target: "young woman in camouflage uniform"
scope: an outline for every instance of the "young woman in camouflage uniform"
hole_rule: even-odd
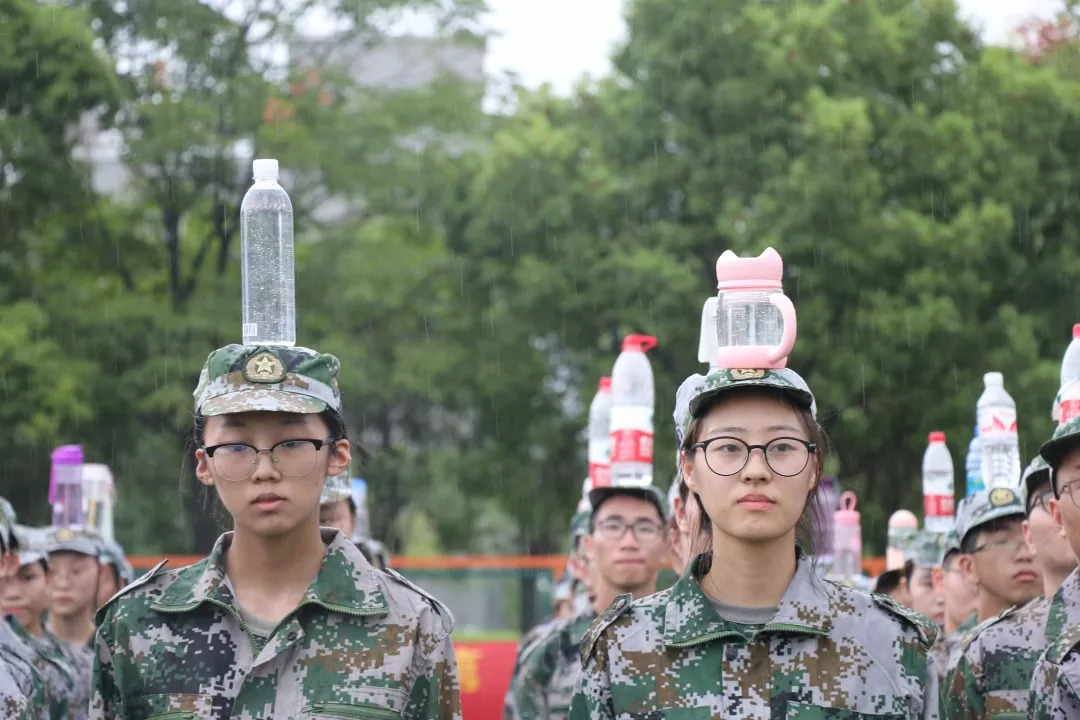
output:
[[[342,417],[337,358],[304,348],[254,348],[231,345],[210,354],[196,390],[195,456],[197,480],[216,491],[235,528],[221,537],[208,558],[190,567],[164,571],[159,566],[119,594],[99,612],[91,718],[246,720],[316,718],[321,720],[460,719],[457,673],[450,637],[453,620],[446,608],[395,573],[375,571],[357,548],[336,530],[319,528],[319,499],[325,477],[340,474],[350,462],[350,447]]]
[[[706,377],[692,376],[681,390],[675,407],[683,434],[683,477],[700,508],[704,525],[711,528],[711,551],[697,556],[672,588],[632,603],[621,597],[594,623],[582,648],[584,667],[572,705],[571,720],[605,720],[615,718],[803,718],[937,718],[937,675],[928,652],[937,634],[935,625],[892,601],[818,578],[811,563],[807,523],[813,511],[812,498],[823,467],[823,434],[815,419],[814,399],[803,380],[791,370],[715,370]]]

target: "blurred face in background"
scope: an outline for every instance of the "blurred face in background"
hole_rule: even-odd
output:
[[[332,503],[320,505],[320,526],[338,529],[347,539],[353,536],[355,522],[347,500],[343,500]]]
[[[98,581],[97,597],[98,607],[102,606],[108,602],[121,588],[119,577],[116,568],[111,564],[103,564],[100,569]]]
[[[1055,586],[1077,566],[1077,558],[1062,530],[1055,521],[1051,511],[1051,506],[1054,502],[1052,490],[1048,482],[1032,491],[1029,501],[1028,517],[1024,524],[1025,537],[1034,550],[1037,563],[1041,566],[1045,579],[1052,578]],[[1047,588],[1051,595],[1057,587]]]
[[[933,581],[933,567],[916,567],[912,573],[909,584],[911,603],[910,607],[917,612],[931,619],[939,625],[943,625],[945,617],[944,600],[944,595],[935,589]]]
[[[49,579],[43,562],[36,562],[21,567],[7,583],[0,598],[0,606],[5,614],[14,616],[22,627],[36,634],[40,632],[40,623],[49,603]]]
[[[95,608],[95,597],[98,587],[100,566],[97,558],[85,554],[67,551],[50,553],[49,559],[51,579],[49,591],[50,600],[49,611],[59,617],[68,617],[82,613]]]
[[[636,591],[655,580],[667,557],[666,528],[655,506],[647,500],[629,495],[617,495],[604,501],[594,513],[592,520],[592,530],[585,540],[590,562],[590,569],[595,571],[597,579],[620,593]]]

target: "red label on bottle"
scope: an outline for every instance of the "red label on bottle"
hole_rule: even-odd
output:
[[[589,474],[593,488],[606,487],[611,485],[611,469],[609,464],[590,463],[589,468]]]
[[[612,432],[612,452],[611,459],[612,463],[621,462],[632,462],[653,463],[653,433],[638,429],[622,429]]]
[[[944,517],[953,516],[955,511],[955,501],[953,496],[949,495],[924,495],[924,517]]]
[[[1062,400],[1061,405],[1059,424],[1063,425],[1080,415],[1080,398],[1070,398]]]

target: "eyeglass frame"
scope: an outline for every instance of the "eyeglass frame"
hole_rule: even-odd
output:
[[[592,528],[593,534],[597,534],[602,524],[609,523],[619,523],[622,527],[621,531],[616,534],[609,536],[605,534],[608,539],[615,541],[621,540],[629,529],[637,542],[660,540],[663,536],[667,529],[667,525],[663,523],[657,523],[643,518],[634,523],[630,523],[620,517],[608,517],[595,523]],[[643,538],[638,535],[638,528],[641,526],[650,526],[656,530],[656,535],[652,538]]]
[[[211,461],[210,465],[216,470],[216,466],[213,461],[214,453],[220,448],[230,446],[245,446],[255,451],[255,456],[251,463],[250,469],[247,475],[241,478],[234,478],[220,475],[225,479],[231,482],[242,482],[251,478],[258,467],[260,455],[264,452],[269,452],[272,466],[284,477],[300,477],[308,473],[314,468],[318,454],[324,447],[333,445],[338,439],[329,437],[324,439],[304,438],[290,438],[274,443],[270,448],[258,448],[250,443],[238,442],[221,443],[211,446],[200,446],[203,451]],[[315,447],[316,459],[307,471],[294,475],[288,475],[281,471],[278,460],[274,452],[277,447],[290,442],[309,442]]]
[[[783,436],[774,438],[764,444],[750,444],[737,437],[731,436],[717,436],[692,444],[688,449],[692,451],[699,449],[703,450],[707,467],[716,475],[722,477],[731,477],[737,475],[743,471],[749,462],[750,457],[754,449],[760,449],[767,466],[771,471],[782,477],[795,477],[805,470],[809,463],[811,455],[818,451],[819,447],[816,443],[799,438]],[[727,474],[718,472],[708,464],[707,453],[707,447],[716,440],[736,440],[746,448],[746,453],[743,465],[737,470]],[[783,440],[793,441],[803,445],[807,451],[806,461],[802,467],[796,472],[789,474],[778,472],[769,461],[767,453],[767,448],[774,443]]]
[[[1051,487],[1047,486],[1045,488],[1041,488],[1028,497],[1026,505],[1026,516],[1029,517],[1037,504],[1045,512],[1049,514],[1050,512],[1048,503],[1050,499],[1057,499]]]
[[[1011,545],[1013,555],[1026,548],[1030,551],[1030,545],[1021,533],[1020,539],[1003,539],[985,542],[973,548],[970,554],[975,554],[993,548],[1007,548]]]

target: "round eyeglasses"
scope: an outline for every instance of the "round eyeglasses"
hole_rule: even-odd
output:
[[[268,452],[275,468],[282,476],[293,477],[306,475],[314,469],[320,450],[326,445],[332,443],[333,439],[324,440],[312,439],[290,439],[281,441],[268,448],[260,449],[245,443],[228,443],[202,447],[208,457],[215,473],[226,480],[241,481],[248,479],[255,473],[260,453]]]
[[[729,476],[738,474],[746,467],[751,452],[755,449],[760,449],[769,468],[778,475],[788,477],[796,476],[806,468],[811,454],[817,450],[817,444],[797,438],[782,437],[776,438],[763,445],[751,445],[738,438],[722,436],[693,444],[690,449],[702,449],[707,465],[712,472],[721,476]]]

